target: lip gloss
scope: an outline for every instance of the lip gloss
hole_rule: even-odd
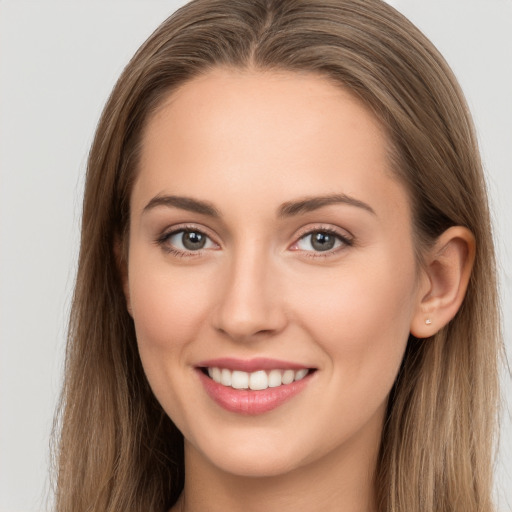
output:
[[[303,379],[279,386],[262,390],[234,389],[216,382],[204,374],[198,367],[197,372],[203,386],[209,396],[220,406],[226,410],[232,412],[245,415],[258,415],[272,410],[278,407],[298,394],[307,386],[310,380],[311,374],[306,375]]]

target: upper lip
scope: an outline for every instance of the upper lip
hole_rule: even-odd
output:
[[[217,358],[203,361],[197,364],[197,367],[214,367],[243,371],[250,373],[258,370],[287,369],[298,370],[311,367],[303,364],[275,359],[269,358],[254,358],[247,360],[228,357],[224,358]]]

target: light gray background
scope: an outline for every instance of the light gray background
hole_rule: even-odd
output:
[[[100,1],[0,0],[0,512],[23,512],[44,510],[48,487],[49,439],[53,414],[60,385],[69,303],[76,265],[81,196],[87,152],[102,107],[116,79],[135,50],[166,16],[184,1],[176,0]],[[512,352],[512,229],[512,0],[395,0],[390,2],[419,26],[440,49],[454,69],[466,93],[475,118],[489,182],[500,262],[507,351]],[[496,489],[500,511],[512,510],[512,430],[510,418],[512,391],[509,376],[504,377],[507,400],[503,415],[503,429]]]

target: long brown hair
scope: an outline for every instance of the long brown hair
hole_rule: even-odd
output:
[[[316,73],[351,91],[369,106],[385,127],[392,143],[393,168],[411,196],[418,255],[446,229],[454,224],[468,227],[476,238],[476,258],[465,300],[456,317],[436,335],[423,341],[411,338],[391,396],[374,481],[379,510],[398,512],[491,512],[492,465],[498,398],[498,367],[500,343],[495,264],[485,184],[473,126],[463,95],[448,65],[425,36],[393,8],[379,0],[194,0],[166,20],[137,52],[120,77],[104,109],[89,156],[82,221],[81,249],[68,340],[64,386],[59,417],[60,435],[57,457],[56,508],[58,512],[113,511],[164,511],[176,501],[184,483],[183,438],[151,393],[139,358],[132,319],[127,312],[114,251],[116,240],[124,240],[128,228],[129,202],[144,125],[161,101],[175,88],[216,66]]]

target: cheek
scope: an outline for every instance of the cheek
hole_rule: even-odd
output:
[[[207,312],[212,286],[206,286],[211,280],[199,269],[183,271],[161,263],[149,264],[135,255],[130,261],[129,278],[130,298],[139,346],[141,350],[162,351],[175,351],[195,338]]]
[[[184,413],[188,408],[187,404],[189,393],[185,387],[187,381],[184,377],[183,370],[189,368],[190,347],[200,336],[211,301],[210,296],[213,286],[203,286],[204,283],[214,283],[199,269],[191,271],[169,267],[160,257],[158,262],[147,256],[139,255],[135,249],[130,256],[129,283],[130,299],[139,353],[146,376],[155,395],[164,409],[177,425],[185,425]]]
[[[305,327],[336,363],[341,361],[354,378],[363,373],[382,375],[388,380],[393,380],[399,367],[409,335],[410,325],[414,309],[415,283],[415,265],[411,258],[400,261],[390,258],[372,258],[372,265],[367,264],[348,265],[342,270],[337,270],[308,288],[308,298],[302,302],[301,312],[297,316],[302,317]]]

